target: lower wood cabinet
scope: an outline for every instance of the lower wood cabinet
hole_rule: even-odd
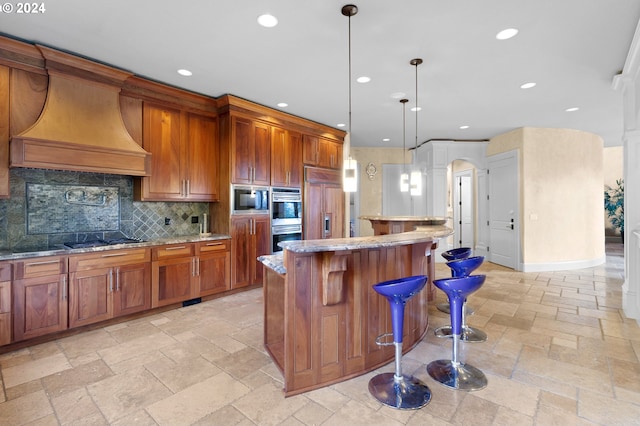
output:
[[[231,232],[233,244],[232,269],[232,288],[239,288],[248,286],[254,284],[262,283],[263,271],[262,264],[257,261],[257,257],[262,255],[271,253],[271,245],[270,238],[271,232],[269,215],[238,215],[231,218]]]
[[[190,243],[178,244],[152,248],[152,307],[158,307],[176,303],[196,297],[196,293],[194,244]]]
[[[13,299],[13,341],[19,341],[67,329],[68,321],[68,304],[67,271],[68,260],[66,256],[53,256],[33,258],[14,262]]]
[[[11,285],[12,265],[10,262],[0,262],[0,346],[11,343],[12,339],[12,289]]]
[[[170,245],[154,248],[152,252],[152,308],[182,302],[187,300],[223,292],[230,289],[230,240],[215,240],[205,242]]]
[[[151,281],[150,248],[136,248],[70,256],[69,261],[69,279],[70,283],[69,296],[69,327],[76,327],[146,310],[151,308]]]
[[[206,296],[223,292],[230,289],[231,258],[230,251],[230,240],[223,240],[198,243],[196,247],[198,276],[198,283],[197,288],[198,296]]]

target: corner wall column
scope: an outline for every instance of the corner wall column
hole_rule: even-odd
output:
[[[624,133],[623,137],[624,149],[624,178],[625,194],[624,198],[625,216],[624,238],[625,244],[625,281],[623,287],[623,309],[626,316],[640,322],[640,177],[640,22],[636,28],[635,32],[622,73],[614,77],[613,88],[622,93]]]

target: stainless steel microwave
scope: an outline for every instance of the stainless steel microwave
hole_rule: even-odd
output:
[[[231,190],[231,201],[233,214],[260,213],[268,214],[270,205],[269,191],[269,187],[262,187],[239,185],[232,185]]]

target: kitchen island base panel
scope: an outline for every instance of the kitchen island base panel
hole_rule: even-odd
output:
[[[263,280],[264,304],[264,340],[265,348],[284,377],[284,395],[291,396],[350,379],[384,366],[395,359],[394,347],[379,347],[375,342],[377,336],[391,331],[392,325],[387,299],[373,291],[373,285],[380,282],[415,275],[428,275],[430,283],[434,278],[427,273],[432,269],[430,253],[438,242],[430,240],[415,243],[340,251],[296,252],[285,250],[282,260],[287,273],[277,273],[266,265]],[[407,302],[404,315],[403,352],[408,352],[423,339],[428,329],[428,287]]]

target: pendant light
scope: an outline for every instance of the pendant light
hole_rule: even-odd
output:
[[[409,176],[406,169],[406,163],[405,159],[406,149],[406,104],[409,100],[405,98],[399,101],[403,106],[403,149],[402,153],[403,157],[403,170],[400,177],[400,188],[401,192],[409,192]]]
[[[413,169],[410,176],[410,194],[413,196],[420,196],[422,191],[421,189],[422,183],[422,174],[417,164],[418,133],[418,112],[420,109],[418,102],[418,67],[423,61],[421,58],[411,59],[410,64],[415,67],[415,89],[416,105],[415,110],[416,114],[415,121],[416,132],[415,139],[415,149],[413,157]]]
[[[347,4],[341,8],[341,14],[348,17],[348,68],[349,80],[348,113],[348,130],[349,140],[351,140],[352,131],[351,104],[351,98],[352,94],[351,83],[352,78],[351,71],[351,17],[356,15],[358,11],[357,5]],[[343,188],[344,192],[357,192],[357,162],[349,156],[347,160],[344,162],[343,171]]]

